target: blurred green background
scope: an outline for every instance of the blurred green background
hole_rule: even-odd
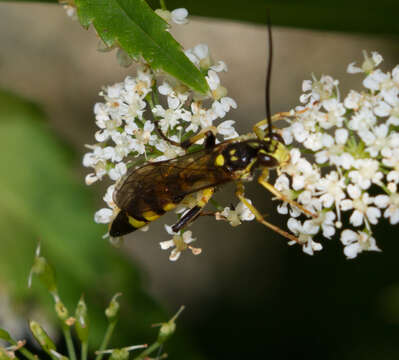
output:
[[[59,6],[47,4],[0,3],[0,87],[7,90],[0,93],[0,145],[2,164],[0,172],[0,326],[12,327],[17,334],[25,325],[24,317],[46,317],[38,304],[45,302],[37,284],[32,291],[25,287],[37,240],[41,240],[44,253],[57,270],[60,290],[68,305],[73,306],[84,291],[98,335],[105,324],[101,311],[115,292],[123,292],[122,320],[114,344],[128,345],[151,341],[157,333],[149,324],[165,320],[182,304],[188,306],[178,322],[178,332],[166,349],[171,358],[278,358],[320,359],[391,359],[399,357],[399,282],[397,257],[399,245],[394,227],[384,222],[375,235],[383,252],[364,254],[352,261],[346,261],[337,238],[324,243],[324,251],[310,258],[295,247],[289,248],[283,239],[256,223],[247,223],[237,228],[206,218],[200,219],[191,228],[204,252],[195,258],[186,252],[177,263],[170,263],[167,252],[160,251],[158,242],[169,238],[160,221],[152,224],[149,233],[138,232],[128,237],[120,249],[114,248],[101,238],[106,228],[93,223],[93,214],[102,204],[103,186],[83,186],[86,171],[81,164],[85,144],[93,144],[95,127],[92,109],[101,86],[120,81],[134,69],[120,69],[113,54],[96,52],[97,40],[93,31],[85,31],[67,17]],[[394,10],[393,3],[374,3],[374,11],[365,3],[357,15],[348,1],[348,13],[339,20],[345,9],[342,3],[331,8],[313,7],[313,18],[320,19],[333,8],[338,30],[366,31],[365,23],[371,24],[367,35],[339,32],[280,27],[273,27],[275,53],[271,95],[273,112],[284,111],[298,104],[302,80],[310,78],[311,74],[329,74],[340,80],[342,94],[361,85],[360,77],[346,74],[347,63],[362,60],[362,50],[378,50],[384,57],[383,69],[390,70],[399,62],[398,28],[382,27],[380,12],[386,13],[388,25]],[[230,70],[221,79],[240,106],[227,117],[237,121],[237,128],[243,132],[249,131],[254,123],[264,117],[264,79],[267,54],[265,26],[225,20],[194,18],[189,25],[174,29],[173,34],[187,49],[201,42],[208,43],[215,60],[224,59]],[[275,9],[271,16],[275,23],[305,27],[305,23],[295,23],[312,3],[307,1],[302,7],[285,5],[284,9]],[[271,221],[284,227],[285,219],[278,216],[268,194],[254,183],[248,186],[248,195],[257,201],[257,206],[270,214]],[[216,195],[226,205],[233,201],[233,187],[228,186]],[[251,3],[243,7],[242,19],[261,21],[251,17]],[[237,3],[233,2],[234,18],[239,18]],[[323,27],[334,29],[331,20]],[[11,93],[19,95],[30,101],[17,99]],[[169,224],[174,217],[165,217]]]

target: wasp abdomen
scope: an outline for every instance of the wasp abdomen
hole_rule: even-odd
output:
[[[117,215],[111,224],[109,231],[109,235],[112,237],[119,237],[125,235],[134,231],[146,225],[148,221],[139,220],[131,216],[125,211],[121,210]]]

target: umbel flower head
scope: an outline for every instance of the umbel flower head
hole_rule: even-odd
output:
[[[384,217],[392,224],[399,223],[399,196],[397,190],[399,178],[399,65],[387,74],[378,68],[383,58],[377,53],[365,54],[364,62],[358,67],[354,62],[348,66],[348,72],[362,74],[364,90],[358,91],[352,90],[342,99],[338,88],[339,82],[329,76],[314,77],[303,82],[303,93],[300,97],[301,105],[287,113],[287,126],[280,131],[290,151],[290,161],[280,166],[274,187],[288,199],[294,200],[317,217],[303,219],[298,209],[279,200],[277,212],[289,216],[287,227],[297,238],[305,253],[311,254],[322,249],[322,237],[330,239],[338,235],[344,247],[344,254],[349,258],[354,258],[364,250],[379,251],[372,229]],[[138,63],[135,76],[129,76],[121,82],[103,88],[100,94],[104,100],[94,105],[95,121],[98,129],[94,136],[95,143],[86,147],[90,150],[83,158],[83,165],[91,169],[85,180],[88,185],[104,179],[112,180],[103,199],[108,206],[96,212],[95,222],[107,224],[112,222],[119,210],[113,200],[116,185],[131,167],[139,167],[145,163],[170,160],[186,153],[183,148],[175,145],[211,127],[215,130],[218,142],[236,138],[238,134],[234,127],[235,122],[227,118],[228,112],[238,106],[221,82],[220,73],[228,71],[224,61],[215,62],[207,45],[200,44],[185,52],[188,58],[205,74],[210,90],[206,96],[194,92],[175,79],[155,71],[142,60]],[[161,249],[171,249],[170,260],[177,260],[183,250],[190,249],[196,256],[202,250],[188,245],[196,239],[186,228],[176,234],[168,225],[167,232],[173,236],[172,240],[161,242]],[[235,226],[255,218],[250,209],[241,202],[234,207],[218,206],[215,215],[217,220],[224,220]],[[179,217],[196,204],[201,194],[193,194],[186,197],[175,210]],[[158,14],[177,24],[186,24],[187,12],[181,10]],[[159,132],[158,127],[172,142],[168,142]],[[201,147],[203,139],[195,143]],[[348,228],[343,228],[347,220]]]
[[[354,258],[363,251],[379,251],[372,229],[384,216],[393,225],[399,223],[399,195],[397,191],[399,162],[399,135],[398,131],[399,119],[399,65],[386,74],[378,68],[383,59],[380,54],[373,52],[370,56],[364,52],[364,63],[359,67],[352,63],[348,67],[348,73],[361,73],[365,77],[363,81],[364,90],[358,91],[352,90],[342,100],[338,88],[339,82],[328,75],[302,82],[304,94],[300,97],[302,104],[292,111],[292,117],[287,120],[289,125],[283,129],[283,136],[286,144],[291,144],[291,162],[282,169],[275,186],[295,195],[295,199],[306,208],[318,214],[317,218],[301,222],[295,218],[298,214],[292,214],[287,225],[301,240],[304,251],[311,254],[322,249],[322,245],[313,239],[321,233],[325,238],[330,238],[339,231],[345,254],[348,258]],[[342,229],[342,218],[348,218],[351,229]],[[279,213],[287,213],[287,206],[278,208]],[[307,157],[302,155],[306,151]]]

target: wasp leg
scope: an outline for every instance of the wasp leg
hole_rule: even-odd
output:
[[[181,147],[185,149],[189,148],[192,145],[199,140],[203,138],[205,138],[205,148],[207,149],[211,149],[215,146],[217,129],[213,126],[209,126],[200,131],[199,133],[184,141],[180,144]]]
[[[197,141],[205,137],[205,148],[210,149],[214,147],[216,142],[216,136],[217,130],[214,126],[210,126],[202,130],[197,134],[190,138],[180,143],[174,141],[168,138],[162,131],[157,120],[154,121],[155,128],[159,136],[164,140],[170,144],[176,146],[183,148],[185,150],[187,149]]]
[[[195,220],[201,213],[202,208],[200,206],[196,205],[188,211],[179,219],[177,223],[176,223],[172,226],[172,230],[177,233],[178,232],[184,227]]]
[[[306,108],[295,112],[280,112],[275,114],[271,117],[271,121],[272,123],[279,120],[286,118],[294,117],[303,113],[309,110],[310,109]],[[268,119],[263,119],[257,123],[253,126],[253,130],[256,135],[259,139],[264,139],[265,135],[264,131],[260,128],[268,125]]]
[[[291,234],[270,223],[266,221],[260,212],[251,204],[248,201],[245,197],[245,190],[244,186],[241,182],[237,182],[236,185],[237,185],[236,194],[239,200],[247,206],[249,210],[253,213],[257,221],[286,238],[290,240],[295,242],[300,243],[298,238]]]
[[[177,223],[172,226],[172,231],[177,232],[181,230],[181,229],[189,224],[195,220],[201,213],[201,212],[212,196],[214,192],[214,188],[209,188],[201,191],[202,195],[201,197],[195,206],[188,211],[181,217]]]
[[[155,128],[159,136],[164,140],[170,144],[176,146],[182,147],[181,144],[170,139],[164,134],[159,126],[159,121],[157,120],[152,121],[154,122]]]
[[[304,208],[302,205],[295,201],[288,198],[271,184],[266,180],[268,180],[269,170],[266,168],[264,168],[261,174],[258,179],[259,184],[260,184],[274,195],[279,199],[285,202],[287,202],[291,205],[297,208],[305,214],[314,218],[317,218],[317,215]]]

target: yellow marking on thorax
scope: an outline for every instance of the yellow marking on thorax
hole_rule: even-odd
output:
[[[236,156],[231,156],[230,160],[231,159],[233,161],[237,161],[239,158]]]
[[[215,161],[215,165],[219,166],[223,166],[225,162],[225,159],[223,155],[221,154],[220,154],[216,157]]]
[[[128,215],[128,220],[129,222],[134,228],[138,228],[142,227],[146,225],[146,222],[145,221],[141,221],[136,219],[135,218]]]
[[[256,142],[252,142],[248,143],[249,146],[255,149],[258,148],[259,148],[260,144]]]
[[[147,211],[142,214],[142,215],[146,220],[150,221],[150,222],[155,220],[161,216],[161,215],[158,214],[153,211],[149,210],[151,211]]]
[[[167,203],[167,204],[163,206],[163,208],[165,211],[169,211],[175,208],[176,206],[176,204],[172,203]]]
[[[283,166],[289,162],[290,158],[290,153],[288,149],[282,143],[278,143],[277,147],[273,153],[272,156],[279,162],[280,166]]]
[[[237,179],[241,179],[245,180],[246,178],[250,177],[251,169],[253,166],[257,161],[256,157],[255,159],[252,159],[245,169],[237,171],[234,172],[234,177]]]
[[[229,151],[230,156],[231,155],[234,155],[236,153],[236,149],[233,149]]]

